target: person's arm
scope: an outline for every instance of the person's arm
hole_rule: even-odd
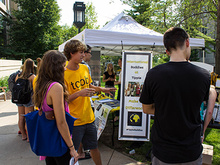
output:
[[[102,92],[107,93],[111,95],[113,95],[109,92],[113,91],[116,91],[116,88],[112,87],[113,88],[105,88],[97,86],[95,86],[91,84],[89,85],[90,89],[95,89],[95,92]]]
[[[69,98],[69,102],[70,102],[81,96],[84,97],[89,97],[93,96],[94,92],[95,94],[95,89],[91,88],[87,88],[83,89],[74,93],[70,95],[69,96],[68,100]]]
[[[35,77],[36,77],[33,73],[28,79],[31,83],[32,85]]]
[[[116,76],[115,74],[113,78],[111,78],[111,81],[115,82],[116,78]]]
[[[15,79],[15,83],[16,82],[18,78],[18,74],[17,74]]]
[[[154,104],[142,104],[143,112],[147,114],[154,114],[155,112],[155,108]]]
[[[122,83],[119,81],[115,81],[114,84],[117,85]]]
[[[102,81],[105,82],[109,81],[110,80],[110,76],[107,80],[106,77],[106,76],[107,75],[103,74],[103,78]]]
[[[204,121],[203,132],[203,134],[202,143],[204,139],[205,130],[207,129],[208,125],[210,122],[212,118],[213,110],[215,105],[215,101],[217,96],[217,93],[214,87],[210,87],[209,95],[209,99],[208,100],[206,113]]]
[[[47,96],[51,98],[54,111],[54,113],[56,121],[57,127],[60,133],[70,150],[70,155],[75,158],[75,163],[78,159],[78,154],[75,149],[72,141],[67,123],[65,118],[64,101],[63,92],[63,88],[61,84],[57,83],[51,87],[51,88]]]
[[[121,72],[119,75],[119,80],[114,82],[115,85],[121,84],[121,77],[120,79],[121,75]]]

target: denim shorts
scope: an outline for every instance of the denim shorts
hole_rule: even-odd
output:
[[[30,103],[24,104],[15,104],[18,106],[31,107],[35,106],[34,105],[32,101],[32,99],[28,102]]]
[[[94,122],[87,124],[78,126],[74,126],[72,136],[72,138],[74,145],[75,148],[77,151],[80,145],[80,142],[82,142],[84,150],[88,150],[95,149],[98,147],[97,134],[96,127],[94,123]]]

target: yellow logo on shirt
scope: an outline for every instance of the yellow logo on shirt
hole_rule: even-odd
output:
[[[75,83],[71,82],[71,85],[74,90],[78,88],[80,88],[86,85],[87,84],[89,84],[89,78],[85,76],[83,77],[86,79],[80,79],[80,81],[76,81]]]

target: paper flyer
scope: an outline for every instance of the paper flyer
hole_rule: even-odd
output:
[[[110,111],[114,108],[108,105],[102,103],[104,102],[100,102],[96,100],[94,103],[94,109],[95,119],[95,123],[97,130],[97,138],[98,140],[100,136],[104,129],[105,128],[108,117],[108,116],[110,112]],[[109,102],[108,100],[107,102]]]

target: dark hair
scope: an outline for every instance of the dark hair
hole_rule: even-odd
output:
[[[185,30],[181,28],[177,27],[173,27],[169,29],[165,32],[165,33],[163,37],[163,42],[166,49],[170,52],[171,52],[171,48],[172,49],[176,50],[178,46],[179,47],[182,48],[182,45],[183,47],[185,41],[189,38],[189,36]]]
[[[86,46],[87,48],[85,52],[87,53],[91,50],[91,46],[87,45]]]
[[[71,40],[67,42],[64,47],[64,53],[68,61],[71,59],[71,55],[70,53],[74,54],[75,53],[79,51],[85,51],[86,49],[86,45],[81,42],[82,41],[76,40]]]
[[[36,82],[36,85],[34,93],[34,102],[35,106],[40,107],[43,99],[44,99],[45,89],[47,86],[48,82],[52,81],[53,82],[58,82],[63,86],[64,94],[64,98],[67,102],[68,100],[68,95],[65,84],[64,83],[64,65],[66,61],[66,57],[60,52],[56,50],[50,50],[46,52],[45,53],[42,59],[39,70]]]

